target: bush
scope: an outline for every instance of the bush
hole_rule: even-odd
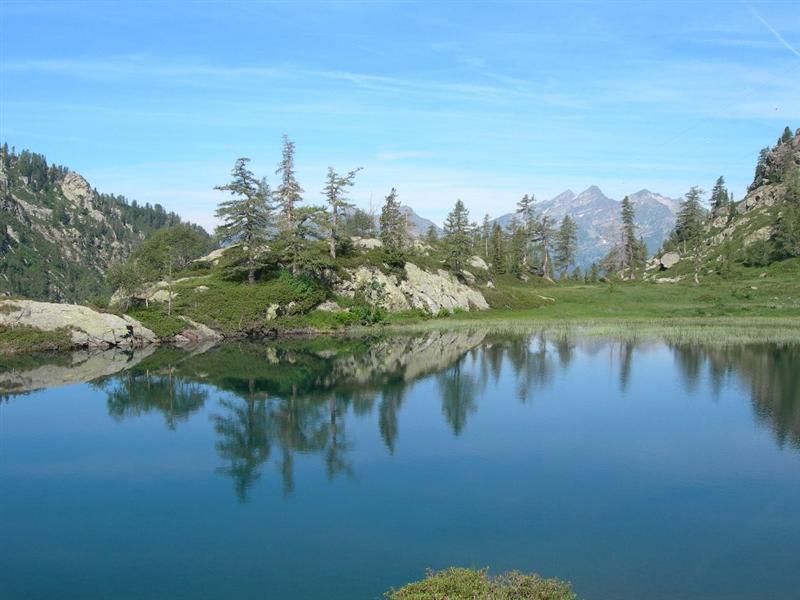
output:
[[[398,590],[393,589],[385,594],[386,600],[567,600],[577,599],[569,584],[555,579],[544,579],[535,574],[525,574],[514,571],[495,577],[489,577],[487,569],[479,570],[460,568],[451,568],[437,572],[429,571],[424,580],[409,584]]]

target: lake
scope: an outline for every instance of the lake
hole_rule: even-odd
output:
[[[258,343],[243,342],[186,351],[168,348],[4,360],[0,367],[0,594],[4,599],[69,598],[277,598],[374,599],[387,589],[422,577],[427,567],[490,566],[493,572],[516,569],[568,580],[585,600],[750,599],[797,597],[800,568],[800,347],[763,344],[711,346],[562,335],[507,336],[463,330],[384,338],[328,338]]]

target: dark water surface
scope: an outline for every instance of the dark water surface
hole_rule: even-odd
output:
[[[371,599],[434,568],[456,565],[534,571],[572,581],[580,596],[589,600],[725,599],[800,598],[800,348],[763,345],[716,347],[637,344],[588,338],[504,337],[472,333],[433,333],[420,337],[224,345],[194,354],[168,349],[133,354],[76,355],[46,360],[14,359],[0,365],[0,596],[5,599],[282,598]]]

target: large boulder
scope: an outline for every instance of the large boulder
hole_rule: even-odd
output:
[[[75,346],[93,348],[130,347],[145,345],[156,341],[156,335],[150,330],[144,327],[140,322],[125,315],[119,316],[112,314],[99,312],[85,306],[40,302],[28,300],[0,300],[0,324],[10,327],[25,326],[44,331],[52,331],[63,329],[70,331],[71,341]]]
[[[450,273],[440,269],[435,273],[428,272],[411,263],[405,263],[406,279],[400,283],[400,289],[404,294],[413,308],[421,308],[435,314],[443,310],[451,312],[457,309],[466,310],[484,310],[490,308],[482,294],[462,283]]]
[[[472,268],[487,271],[489,270],[489,266],[480,256],[474,255],[469,259],[469,264]]]
[[[362,250],[371,250],[383,247],[382,240],[375,238],[362,238],[354,235],[351,239],[354,245],[358,248]]]
[[[434,273],[424,270],[409,262],[404,266],[405,276],[401,281],[396,275],[387,274],[374,267],[363,266],[352,272],[350,278],[338,282],[334,289],[340,295],[352,297],[358,292],[364,294],[370,302],[380,304],[383,308],[392,312],[399,312],[417,308],[435,314],[443,310],[450,312],[458,309],[467,311],[488,309],[489,305],[481,293],[458,280],[454,275],[441,269]]]
[[[663,270],[667,270],[673,267],[679,262],[681,257],[678,253],[674,252],[667,252],[660,257],[660,268]]]

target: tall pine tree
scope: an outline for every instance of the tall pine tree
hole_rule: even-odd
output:
[[[560,227],[556,236],[555,251],[555,257],[556,267],[563,273],[567,271],[571,265],[575,263],[577,247],[577,226],[575,222],[569,215],[565,215],[562,220]]]
[[[405,253],[405,247],[408,236],[405,216],[401,210],[399,201],[397,199],[397,192],[395,188],[392,188],[383,205],[380,217],[380,238],[383,244],[385,252],[394,260],[401,260]]]
[[[332,167],[329,167],[325,186],[323,192],[328,204],[330,216],[329,253],[332,260],[336,260],[336,251],[339,234],[339,212],[348,208],[352,208],[354,205],[347,201],[347,194],[348,188],[353,186],[355,182],[355,176],[362,168],[354,169],[343,176],[339,175]]]
[[[462,201],[459,199],[445,221],[444,226],[445,233],[443,241],[446,257],[446,263],[452,272],[459,273],[463,270],[469,258],[472,248],[472,242],[471,235],[472,229],[469,223],[469,213]]]
[[[220,203],[214,215],[223,222],[216,230],[216,234],[222,243],[240,242],[245,252],[249,284],[254,283],[258,256],[266,243],[268,232],[271,222],[270,190],[265,180],[259,181],[247,167],[248,158],[239,158],[232,171],[232,182],[214,189],[230,192],[233,198]]]
[[[623,278],[635,279],[635,265],[637,264],[639,256],[639,244],[636,235],[635,210],[629,197],[625,196],[622,202],[621,212],[622,222],[622,242],[621,253]]]
[[[276,203],[280,213],[280,221],[279,225],[281,246],[285,249],[286,257],[291,265],[292,273],[296,275],[299,271],[299,258],[302,251],[303,242],[301,233],[298,229],[297,214],[296,216],[297,206],[302,200],[303,190],[296,178],[294,161],[295,145],[284,133],[283,138],[282,158],[276,173],[280,178],[280,183],[274,194]]]

